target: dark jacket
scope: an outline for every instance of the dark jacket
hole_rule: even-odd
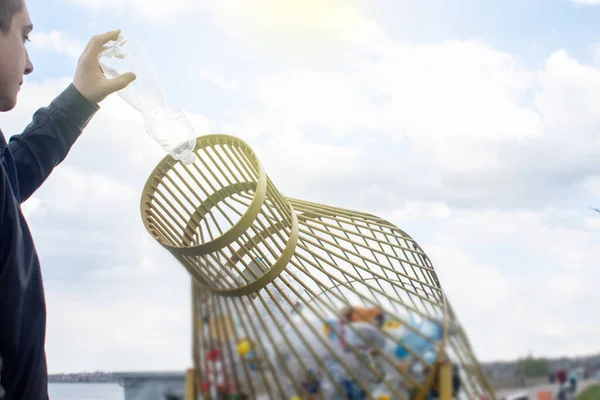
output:
[[[71,84],[47,107],[41,108],[34,114],[33,119],[22,134],[13,136],[7,145],[4,135],[0,132],[0,336],[0,400],[44,400],[48,399],[45,347],[46,313],[44,291],[38,256],[28,227],[21,210],[21,204],[38,189],[58,164],[65,158],[73,144],[99,107],[87,101]]]

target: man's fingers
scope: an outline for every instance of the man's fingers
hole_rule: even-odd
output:
[[[112,40],[117,40],[121,32],[120,30],[116,30],[104,33],[93,36],[89,42],[87,50],[91,52],[95,55],[100,53],[103,48],[105,44]]]
[[[132,72],[128,72],[120,75],[112,79],[109,79],[108,82],[111,92],[115,92],[125,88],[136,79],[136,75]]]

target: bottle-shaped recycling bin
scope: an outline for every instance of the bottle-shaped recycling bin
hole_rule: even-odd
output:
[[[370,214],[286,197],[269,178],[263,166],[250,146],[238,138],[226,135],[208,135],[197,138],[194,162],[187,165],[167,156],[155,167],[144,188],[141,203],[142,220],[150,235],[177,259],[193,278],[193,308],[194,318],[193,353],[196,390],[203,399],[473,399],[494,399],[495,395],[472,350],[468,340],[443,291],[431,262],[421,247],[404,231],[383,219]]]

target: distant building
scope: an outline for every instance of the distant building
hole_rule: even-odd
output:
[[[185,400],[185,382],[186,376],[185,372],[129,372],[127,373],[118,373],[114,374],[120,384],[124,389],[124,400],[144,400],[148,399],[167,400]]]

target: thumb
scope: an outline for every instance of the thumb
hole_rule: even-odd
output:
[[[120,75],[114,78],[108,80],[111,91],[114,92],[124,89],[126,87],[136,79],[136,75],[132,72],[128,72]]]

